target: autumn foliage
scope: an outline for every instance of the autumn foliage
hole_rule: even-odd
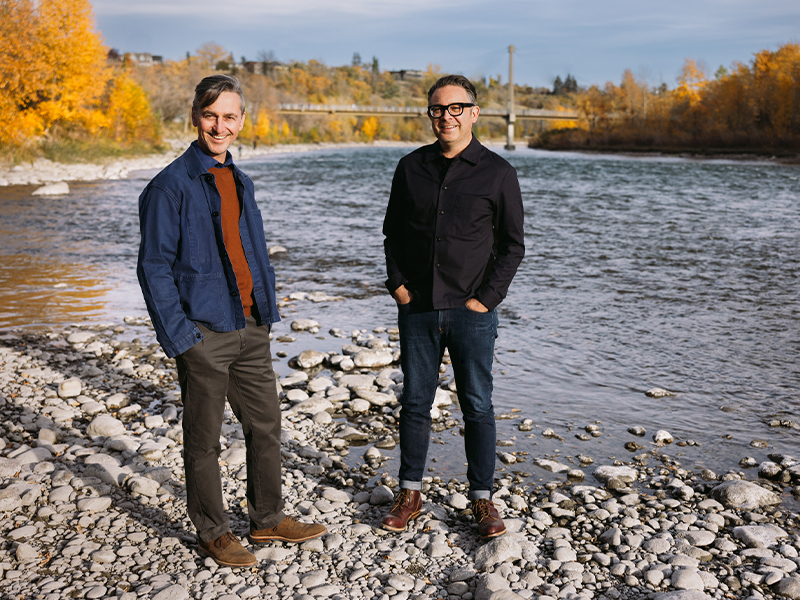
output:
[[[158,140],[158,122],[153,118],[147,97],[141,87],[124,71],[109,65],[102,38],[95,28],[90,3],[86,0],[0,0],[0,109],[8,122],[15,126],[0,128],[0,144],[12,147],[60,137],[83,138],[104,137],[122,143],[152,143]]]
[[[800,44],[784,44],[776,51],[765,50],[757,53],[750,64],[735,63],[729,71],[721,67],[710,80],[694,61],[686,59],[674,89],[670,90],[664,85],[655,89],[626,70],[619,86],[609,82],[602,89],[596,85],[575,95],[574,101],[583,118],[581,130],[546,132],[534,144],[550,147],[574,147],[732,151],[800,151]]]

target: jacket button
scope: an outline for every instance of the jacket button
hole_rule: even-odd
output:
[[[196,337],[197,339],[201,339],[202,336],[201,333],[196,333]]]
[[[212,211],[212,216],[214,217],[218,217],[220,213],[218,211],[214,211],[213,213]]]
[[[437,237],[436,239],[437,243],[438,241],[442,241],[442,238],[441,237]]]
[[[436,263],[435,267],[436,266],[438,268],[440,267],[440,263]]]
[[[238,292],[232,291],[231,290],[230,294],[232,297],[236,297],[238,294]]]
[[[437,211],[439,212],[437,213],[441,215],[445,213],[444,212],[443,210],[439,210],[441,211]]]

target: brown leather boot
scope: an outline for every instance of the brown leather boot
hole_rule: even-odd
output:
[[[494,504],[488,499],[477,499],[472,502],[473,517],[478,525],[478,532],[480,537],[484,540],[502,535],[506,532],[505,526]]]
[[[405,531],[408,521],[414,519],[420,514],[422,505],[421,492],[417,490],[411,490],[403,488],[400,491],[391,510],[382,519],[382,527],[387,530],[392,531]]]
[[[276,527],[260,530],[250,529],[250,541],[257,544],[265,544],[272,541],[301,542],[316,538],[326,533],[327,531],[326,527],[320,524],[312,524],[300,522],[291,517],[286,516]]]
[[[209,556],[220,565],[232,567],[248,567],[257,565],[257,560],[254,555],[244,548],[236,536],[230,531],[210,542],[199,542],[200,554],[204,556]]]

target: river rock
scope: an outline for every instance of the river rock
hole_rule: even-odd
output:
[[[653,436],[653,441],[658,444],[664,445],[671,444],[674,440],[673,436],[669,432],[665,430],[658,430]]]
[[[189,592],[180,585],[174,584],[167,587],[156,593],[151,596],[151,600],[186,600],[190,598]]]
[[[379,485],[374,488],[370,495],[369,501],[371,505],[376,506],[388,504],[392,502],[394,498],[392,491],[385,485]]]
[[[680,591],[663,592],[655,595],[654,600],[713,600],[712,597],[700,591],[692,590],[678,590]]]
[[[345,387],[353,391],[362,390],[374,390],[375,384],[375,379],[372,375],[352,374],[348,374],[342,376],[339,380],[339,387]]]
[[[58,388],[58,396],[64,399],[76,397],[81,394],[82,386],[80,379],[76,378],[70,378],[61,383]]]
[[[753,510],[760,507],[780,504],[781,500],[778,495],[752,482],[741,480],[731,480],[722,483],[711,490],[711,496],[727,507],[742,510]]]
[[[303,369],[309,369],[314,367],[323,363],[328,355],[314,350],[304,350],[295,359],[297,366]]]
[[[388,394],[361,389],[357,389],[356,393],[359,397],[368,401],[371,405],[381,407],[389,405],[397,402],[397,398],[392,394]]]
[[[313,329],[319,329],[320,325],[319,323],[312,319],[297,319],[291,322],[291,329],[294,331],[309,331]]]
[[[94,497],[92,498],[85,498],[77,501],[77,507],[79,511],[98,512],[103,512],[108,510],[112,504],[112,499],[108,497]]]
[[[518,541],[508,535],[491,539],[491,540],[479,548],[475,557],[475,568],[479,570],[483,570],[494,565],[501,563],[518,560],[522,558],[522,549]]]
[[[373,350],[361,350],[353,357],[353,361],[356,367],[361,368],[372,368],[390,365],[393,363],[394,359],[393,353],[389,350],[379,349]]]
[[[503,591],[510,591],[510,584],[503,576],[498,573],[489,573],[481,576],[477,583],[475,595],[475,600],[488,600],[496,593]]]
[[[732,532],[734,537],[740,540],[751,548],[767,548],[777,545],[777,540],[788,537],[788,533],[776,525],[770,524],[765,524],[761,525],[752,525],[735,527]]]
[[[673,572],[671,579],[672,584],[676,589],[689,590],[703,590],[704,586],[703,581],[698,572],[694,569],[678,569]]]
[[[60,182],[52,183],[41,186],[32,192],[31,195],[36,196],[49,196],[68,195],[70,192],[69,186],[67,182],[62,181]]]
[[[800,577],[796,576],[791,576],[789,577],[785,577],[777,583],[774,589],[780,595],[793,600],[800,600]]]
[[[302,401],[290,408],[288,412],[295,413],[316,414],[323,411],[333,410],[333,404],[327,398],[315,397]]]
[[[606,483],[613,479],[621,481],[625,483],[630,483],[635,482],[638,477],[638,473],[635,468],[624,466],[614,466],[606,465],[597,467],[593,472],[593,476],[601,482]]]
[[[661,388],[652,388],[645,392],[646,396],[654,398],[659,398],[666,397],[675,396],[676,394]]]
[[[122,435],[126,432],[125,425],[117,419],[108,415],[100,415],[94,419],[86,429],[86,436],[93,437],[103,436],[108,437]]]

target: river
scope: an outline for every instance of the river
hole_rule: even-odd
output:
[[[772,452],[799,454],[800,428],[774,425],[774,421],[800,421],[800,167],[760,162],[596,155],[518,149],[514,152],[498,151],[518,169],[525,207],[526,256],[499,312],[501,327],[496,350],[494,399],[497,410],[533,419],[536,426],[531,435],[517,431],[514,421],[499,421],[498,438],[515,442],[507,449],[576,464],[578,454],[592,456],[598,463],[632,458],[622,444],[632,439],[649,448],[652,433],[663,428],[688,444],[662,448],[687,468],[739,469],[738,461],[748,455],[761,462]],[[409,148],[361,147],[267,156],[239,163],[253,179],[270,246],[279,243],[289,251],[274,258],[282,298],[292,292],[322,291],[345,300],[316,304],[302,300],[287,306],[276,334],[287,334],[292,318],[311,317],[323,324],[319,337],[298,333],[296,342],[280,346],[290,357],[307,348],[338,350],[344,341],[323,334],[333,327],[351,330],[395,325],[396,310],[384,289],[381,226],[395,164]],[[152,171],[125,180],[72,184],[69,197],[32,197],[32,187],[0,188],[0,328],[41,328],[83,320],[118,322],[125,316],[146,314],[134,273],[138,242],[137,199]],[[461,442],[430,447],[441,473],[464,472]],[[583,442],[575,437],[589,424],[597,424],[604,435]],[[545,480],[554,477],[532,466],[530,458],[519,467]],[[644,393],[655,386],[676,395],[653,399]],[[648,430],[646,438],[636,438],[625,431],[634,424]],[[291,372],[285,359],[275,364],[280,376]],[[544,438],[540,432],[549,426],[561,438]],[[751,447],[752,440],[767,440],[767,448]],[[453,432],[438,434],[445,442]]]

